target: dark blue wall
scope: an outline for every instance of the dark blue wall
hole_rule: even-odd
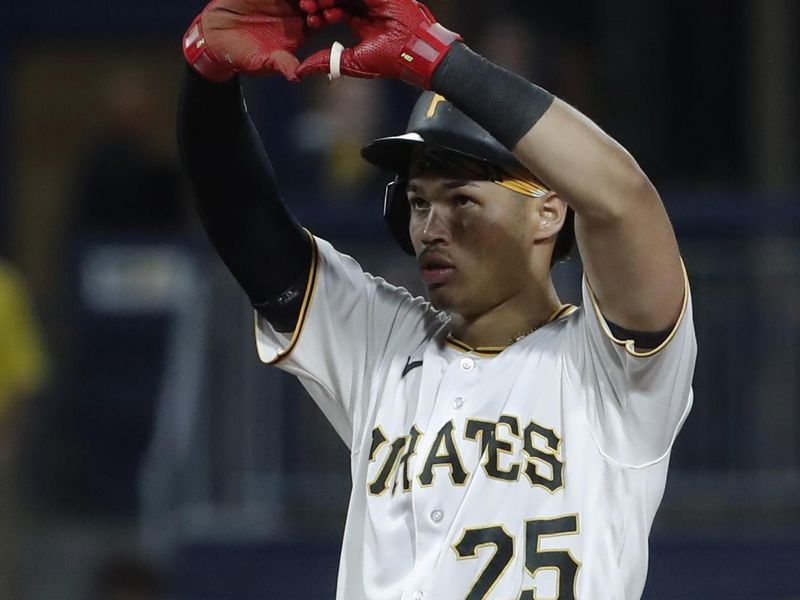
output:
[[[125,34],[148,35],[172,32],[181,32],[192,15],[202,9],[205,2],[192,0],[171,0],[167,1],[143,0],[132,2],[117,2],[106,0],[43,0],[38,3],[25,2],[20,0],[5,0],[5,18],[9,25],[8,30],[13,40],[43,35],[79,36],[89,34],[96,36],[107,34]]]
[[[656,541],[652,544],[650,568],[643,600],[786,600],[800,597],[800,543],[777,543]],[[271,597],[286,600],[330,600],[334,599],[339,547],[293,544],[215,545],[185,546],[180,553],[177,566],[176,588],[178,600],[263,600]]]

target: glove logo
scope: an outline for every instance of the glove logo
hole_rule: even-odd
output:
[[[410,63],[411,61],[412,63],[414,59],[413,56],[412,56],[407,53],[403,52],[402,54],[401,52],[401,58]]]

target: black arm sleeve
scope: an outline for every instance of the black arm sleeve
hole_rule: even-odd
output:
[[[273,170],[254,125],[248,115],[237,78],[221,84],[207,81],[187,66],[178,111],[178,142],[184,167],[190,179],[200,219],[212,243],[224,262],[260,313],[279,331],[292,331],[298,317],[311,262],[311,243],[307,235],[289,212],[279,194]]]
[[[474,52],[462,43],[455,43],[434,72],[431,82],[431,89],[441,94],[490,133],[507,148],[512,151],[520,140],[538,121],[554,102],[554,95],[515,74],[502,68]]]

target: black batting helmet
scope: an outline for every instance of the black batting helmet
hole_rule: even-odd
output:
[[[513,171],[527,171],[511,152],[485,130],[440,95],[426,90],[420,97],[413,108],[405,134],[376,139],[362,149],[362,157],[372,164],[395,173],[397,178],[387,186],[384,204],[384,219],[393,237],[405,252],[414,257],[414,252],[408,230],[410,211],[406,196],[409,168],[414,150],[420,148],[441,151],[493,167]],[[563,227],[557,239],[552,262],[565,258],[574,244],[573,214],[570,209]]]

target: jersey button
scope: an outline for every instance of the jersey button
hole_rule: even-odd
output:
[[[443,520],[444,514],[441,510],[436,509],[431,512],[430,516],[431,520],[435,523],[439,523]]]
[[[425,596],[423,591],[416,591],[413,595],[413,600],[424,600],[424,596]]]
[[[461,397],[457,397],[452,401],[452,405],[454,409],[460,409],[463,405],[465,400]]]
[[[464,371],[471,371],[475,365],[475,360],[466,357],[461,359],[460,364],[460,368]]]

